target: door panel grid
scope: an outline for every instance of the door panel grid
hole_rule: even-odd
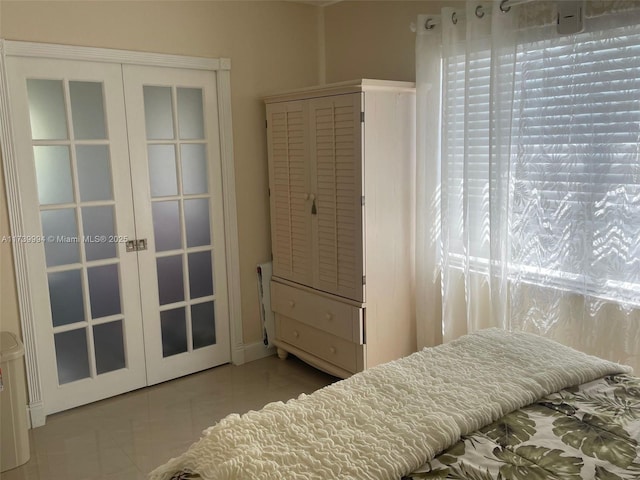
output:
[[[163,357],[191,351],[197,348],[215,344],[215,334],[203,335],[195,339],[191,307],[204,301],[215,302],[213,288],[208,289],[207,284],[212,284],[212,253],[209,212],[210,197],[206,173],[206,145],[204,137],[204,119],[202,105],[202,90],[193,88],[143,86],[149,174],[151,179],[154,237],[162,252],[157,254],[157,259]],[[212,314],[208,323],[201,321],[200,330],[195,330],[196,338],[202,331],[215,333],[215,320]],[[203,280],[204,284],[191,280],[196,278]],[[165,274],[174,281],[165,281]],[[204,181],[197,175],[205,173]],[[191,171],[189,167],[194,167],[196,172]]]
[[[119,261],[114,243],[115,233],[114,203],[110,176],[102,179],[91,178],[83,164],[98,159],[103,165],[103,170],[110,171],[110,145],[104,117],[104,95],[102,82],[32,79],[27,81],[33,147],[46,262],[52,315],[58,383],[62,384],[95,376],[126,367],[120,291]],[[112,353],[107,354],[102,346],[107,328]],[[109,324],[93,325],[96,319],[111,316]],[[101,211],[98,226],[88,214],[92,212]],[[110,258],[108,265],[95,266],[91,261]],[[93,188],[104,193],[96,197],[86,192]],[[45,119],[48,108],[52,108],[55,114]],[[53,93],[53,102],[48,101],[47,92]],[[108,356],[117,357],[116,361],[104,361]],[[70,301],[69,295],[74,295],[76,300]]]
[[[204,368],[212,362],[223,363],[230,357],[226,283],[218,280],[225,279],[224,230],[217,116],[204,113],[217,111],[215,75],[210,72],[167,71],[150,67],[124,66],[125,92],[128,104],[132,105],[129,134],[133,176],[149,188],[134,189],[134,200],[139,237],[149,238],[148,250],[138,253],[141,269],[149,272],[148,280],[141,283],[145,327],[151,335],[145,337],[145,349],[156,361],[147,367],[147,381],[151,384]],[[160,339],[156,342],[148,342],[146,337]]]
[[[215,245],[224,244],[221,197],[220,164],[216,105],[205,98],[215,95],[215,73],[184,70],[125,66],[117,64],[22,58],[10,58],[9,80],[15,124],[24,128],[16,128],[16,147],[19,163],[25,230],[30,233],[27,257],[35,294],[36,340],[38,347],[46,413],[59,411],[229,361],[225,259],[215,257]],[[165,102],[158,111],[171,111],[171,118],[157,121],[158,115],[146,115],[142,95],[125,97],[125,89],[142,91],[145,77],[160,78],[178,72],[188,82],[159,87],[151,84],[151,93]],[[162,282],[175,277],[158,277],[162,270],[155,263],[178,259],[183,292],[161,306],[158,299]],[[140,156],[134,157],[142,145],[158,152],[149,155],[149,165],[155,165],[158,174],[140,173]],[[147,239],[148,252],[127,253],[125,243],[140,237]],[[144,129],[159,127],[158,139],[145,140]],[[127,84],[122,73],[128,69],[136,77]],[[136,190],[153,193],[134,198]],[[148,228],[154,221],[157,216],[159,229]],[[169,172],[171,160],[175,165],[173,178]],[[166,243],[157,253],[152,247]],[[158,257],[151,263],[144,259]]]

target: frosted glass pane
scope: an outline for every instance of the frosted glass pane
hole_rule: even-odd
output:
[[[190,295],[191,299],[213,295],[213,281],[211,255],[210,251],[191,253],[188,256]]]
[[[203,107],[202,90],[195,88],[177,88],[179,135],[180,139],[204,139],[204,134]]]
[[[116,257],[117,253],[117,244],[111,241],[115,235],[114,206],[106,206],[82,207],[82,213],[86,260],[90,261]]]
[[[190,247],[210,245],[209,201],[208,199],[193,199],[184,201],[185,219],[185,223],[187,239],[187,246]]]
[[[32,138],[36,140],[62,140],[68,138],[66,114],[62,81],[58,80],[32,79],[27,79],[27,86],[31,128],[32,134]]]
[[[54,335],[58,376],[58,381],[60,385],[84,378],[88,378],[90,374],[87,344],[86,329],[83,328],[66,332],[58,333]]]
[[[185,312],[185,308],[178,308],[161,312],[161,329],[162,339],[163,357],[166,357],[188,351],[187,342],[187,336]]]
[[[113,200],[109,147],[105,145],[83,145],[76,147],[76,155],[80,195],[81,201],[92,201]]]
[[[147,139],[151,140],[164,139],[174,139],[174,131],[171,87],[145,86],[143,88]]]
[[[154,229],[154,238],[156,251],[162,251],[178,249],[182,248],[182,241],[180,223],[179,201],[167,201],[165,202],[156,202],[152,203],[152,213]]]
[[[74,199],[70,160],[69,150],[67,146],[34,146],[34,156],[38,189],[39,202],[44,205],[49,204],[72,203]]]
[[[183,267],[182,255],[157,258],[157,272],[158,280],[159,302],[162,305],[178,302],[184,300]]]
[[[122,320],[93,326],[96,367],[97,373],[100,374],[124,368],[126,367],[123,331]]]
[[[193,348],[195,349],[214,344],[216,343],[214,302],[208,302],[191,306]]]
[[[92,319],[98,318],[121,313],[119,279],[117,264],[89,268],[87,269],[89,288],[89,293]]]
[[[54,327],[85,321],[84,308],[84,302],[82,290],[82,283],[81,270],[69,270],[71,271],[56,272],[48,274],[48,282],[50,303],[52,316],[52,323]]]
[[[183,194],[202,194],[208,192],[208,182],[206,150],[204,144],[182,144],[181,149],[182,174]]]
[[[102,83],[96,82],[89,82],[69,81],[69,87],[72,121],[75,139],[107,139],[106,134]]]
[[[45,253],[46,263],[48,267],[75,263],[80,262],[78,229],[76,219],[75,209],[42,210],[41,217],[43,234],[45,238]]]
[[[175,147],[172,145],[148,145],[148,156],[151,192],[152,197],[170,196],[178,194],[177,181],[177,174],[175,156]]]

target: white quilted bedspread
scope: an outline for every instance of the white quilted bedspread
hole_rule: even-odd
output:
[[[414,470],[464,435],[484,426],[504,415],[563,388],[591,381],[608,374],[630,372],[629,368],[581,353],[535,335],[491,329],[471,334],[444,345],[426,349],[399,360],[373,368],[315,392],[284,403],[271,403],[259,411],[230,415],[205,431],[205,435],[186,452],[150,473],[150,480],[167,480],[177,471],[188,468],[206,480],[247,479],[367,479],[398,479]]]

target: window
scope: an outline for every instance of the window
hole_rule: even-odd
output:
[[[636,25],[588,32],[574,36],[541,35],[522,42],[517,46],[511,130],[508,215],[510,242],[509,260],[511,276],[520,280],[554,286],[640,306],[640,27]],[[489,223],[492,194],[488,187],[495,179],[489,164],[491,128],[490,103],[490,53],[488,49],[465,63],[464,56],[444,58],[443,83],[446,93],[443,102],[443,125],[446,132],[443,142],[443,173],[443,208],[450,211],[442,217],[448,221],[449,240],[444,247],[452,259],[468,257],[471,267],[487,270],[490,246]],[[464,104],[455,99],[463,94]],[[460,215],[450,214],[459,209]]]

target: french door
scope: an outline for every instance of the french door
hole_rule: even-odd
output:
[[[152,384],[228,362],[230,358],[229,325],[227,298],[221,175],[219,152],[218,108],[214,72],[151,67],[123,66],[127,111],[137,237],[148,240],[146,248],[138,253],[140,272],[145,272],[140,280],[148,383]]]
[[[52,413],[228,362],[230,357],[218,119],[215,72],[80,61],[54,60],[15,57],[6,59],[24,227],[27,236],[13,240],[27,243],[27,266],[32,286],[38,364],[40,368],[45,414]]]

